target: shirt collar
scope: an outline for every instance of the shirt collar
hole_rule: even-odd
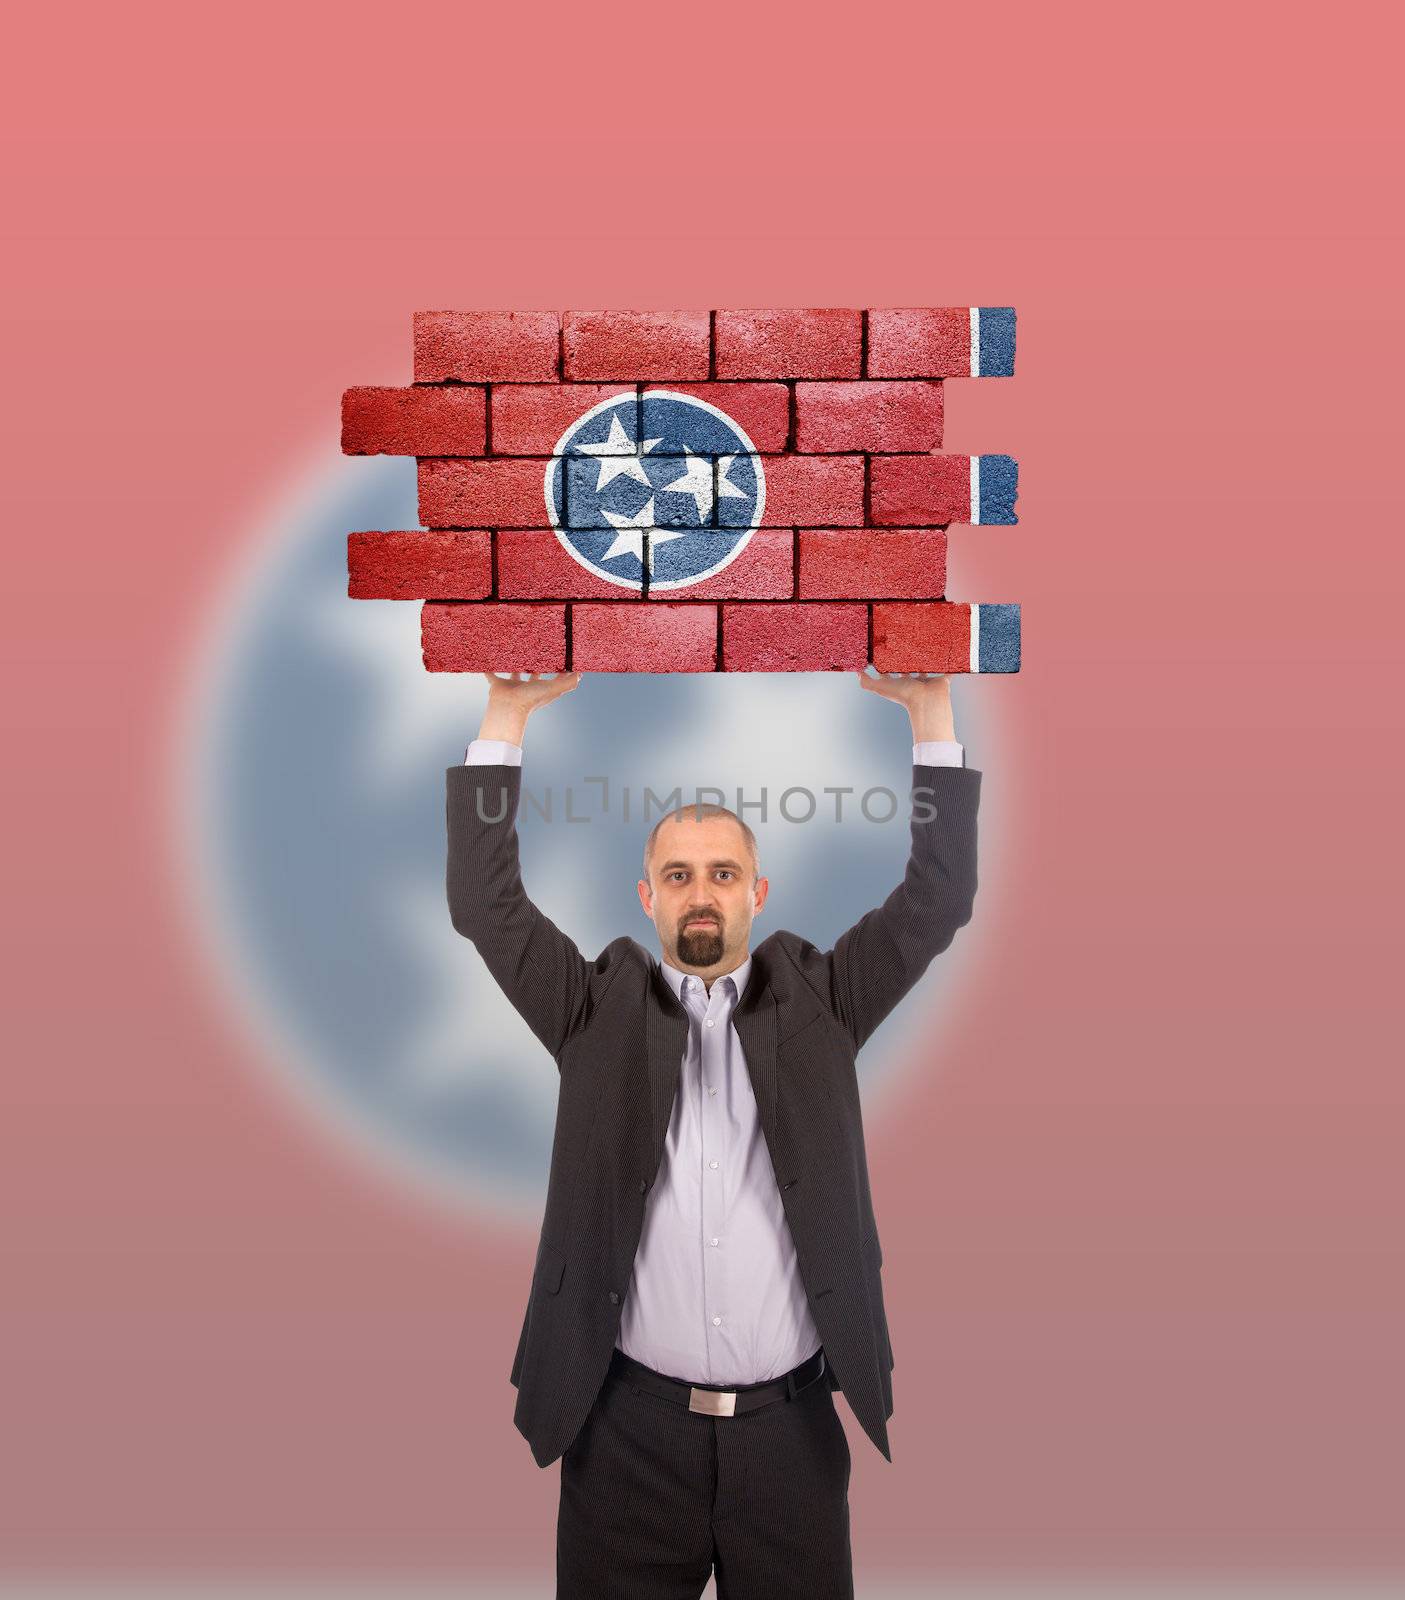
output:
[[[736,997],[739,1001],[745,989],[752,962],[752,957],[748,954],[741,964],[730,972],[717,979],[714,983],[731,979],[734,983]],[[698,975],[685,973],[662,959],[660,963],[663,973],[676,997],[681,1001],[681,991],[684,978]]]

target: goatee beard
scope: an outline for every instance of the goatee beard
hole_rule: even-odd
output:
[[[721,930],[714,925],[701,927],[685,928],[680,932],[678,940],[678,952],[680,960],[686,965],[700,967],[711,967],[722,957],[724,947]]]

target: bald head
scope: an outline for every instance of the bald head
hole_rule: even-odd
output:
[[[677,833],[677,829],[718,818],[730,819],[737,838],[737,848],[754,884],[759,875],[759,852],[753,830],[730,809],[717,804],[703,802],[685,806],[664,814],[654,826],[647,838],[643,855],[643,870],[645,879],[652,883],[653,866],[657,856],[660,837],[690,839],[690,835]],[[715,837],[722,831],[714,828],[708,831]]]

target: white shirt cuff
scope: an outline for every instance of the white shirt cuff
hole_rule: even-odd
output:
[[[465,764],[504,764],[516,766],[522,766],[523,749],[521,745],[506,740],[475,739],[467,746]]]
[[[913,764],[934,765],[964,766],[964,749],[960,742],[952,740],[932,740],[913,743]]]

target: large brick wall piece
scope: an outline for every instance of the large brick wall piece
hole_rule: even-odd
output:
[[[349,387],[342,397],[342,450],[350,456],[399,455],[416,459],[420,529],[348,534],[348,596],[419,601],[426,671],[771,671],[1016,672],[1021,662],[1018,604],[953,602],[944,592],[953,530],[1015,524],[1019,469],[1011,455],[960,455],[943,450],[947,379],[1014,375],[1015,313],[1010,307],[829,308],[415,312],[411,384]]]

